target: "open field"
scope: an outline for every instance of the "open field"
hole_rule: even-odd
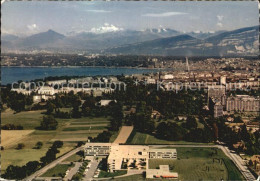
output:
[[[66,164],[59,164],[54,167],[50,169],[42,175],[40,176],[43,177],[55,177],[60,176],[66,173],[67,169],[71,167],[70,165]]]
[[[9,147],[7,146],[17,145],[17,143],[25,138],[30,134],[35,131],[33,130],[2,130],[1,133],[1,145],[5,148]]]
[[[22,112],[15,114],[10,110],[6,111],[1,113],[2,122],[1,123],[2,125],[7,124],[12,124],[19,125],[23,126],[24,129],[30,129],[28,130],[34,129],[39,126],[40,126],[40,122],[42,119],[44,115],[42,114],[43,110],[32,111]]]
[[[6,169],[9,164],[21,166],[25,164],[29,161],[39,161],[42,156],[44,156],[48,149],[52,144],[55,140],[59,140],[64,141],[64,146],[60,150],[61,152],[56,156],[59,156],[67,152],[75,147],[78,141],[87,141],[88,136],[95,137],[100,133],[107,129],[106,126],[91,126],[91,130],[87,130],[90,128],[83,126],[92,125],[97,125],[99,124],[106,125],[110,124],[108,118],[101,117],[99,118],[59,119],[55,119],[59,122],[57,130],[51,130],[47,131],[34,129],[39,126],[42,119],[44,115],[42,110],[38,111],[31,111],[14,114],[10,109],[2,113],[2,124],[6,124],[8,123],[18,125],[22,125],[24,128],[24,130],[14,131],[2,131],[2,141],[4,149],[1,153],[1,170],[2,172]],[[38,141],[40,141],[43,143],[43,147],[40,149],[33,149]],[[18,143],[24,143],[25,145],[24,149],[20,150],[15,149]],[[73,131],[64,131],[64,129],[72,129],[72,124],[78,126],[73,127]],[[67,110],[68,111],[71,109],[66,107],[63,111]],[[88,128],[86,129],[81,129],[82,128]]]
[[[154,136],[147,134],[138,132],[134,133],[133,131],[133,133],[129,138],[127,141],[128,144],[194,144],[192,145],[197,144],[208,144],[206,143],[198,143],[194,142],[178,141],[172,141],[162,140],[154,137]]]
[[[171,170],[174,172],[178,172],[180,180],[194,180],[195,178],[198,180],[222,180],[220,179],[229,180],[243,180],[243,177],[231,160],[225,156],[225,154],[220,150],[216,148],[177,148],[177,152],[178,158],[177,160],[169,159],[149,159],[149,168],[154,169],[159,167],[159,165],[169,165]]]

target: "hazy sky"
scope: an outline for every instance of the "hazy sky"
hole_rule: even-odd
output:
[[[27,35],[45,31],[49,29],[65,34],[69,32],[79,32],[83,31],[102,32],[113,30],[129,29],[140,30],[148,28],[170,28],[181,31],[206,31],[229,30],[245,27],[258,25],[258,6],[257,2],[245,1],[229,2],[225,1],[213,2],[180,2],[166,1],[126,2],[103,2],[51,2],[41,1],[25,2],[5,2],[2,6],[2,25],[1,27],[2,33],[19,34],[25,34]]]

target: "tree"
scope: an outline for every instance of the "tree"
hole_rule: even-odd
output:
[[[61,148],[63,145],[63,141],[61,141],[57,140],[59,141],[54,141],[53,145],[52,146],[52,147]]]
[[[47,113],[48,115],[52,113],[56,107],[55,106],[53,103],[49,102],[47,104]]]
[[[40,158],[40,161],[45,165],[49,163],[50,163],[56,159],[56,154],[59,153],[59,150],[57,150],[57,147],[52,146],[46,153],[46,155]]]
[[[35,146],[36,149],[41,149],[43,145],[44,144],[40,141],[38,141]]]
[[[96,142],[109,142],[110,138],[112,135],[109,131],[104,131],[98,135],[94,140]]]
[[[115,103],[111,105],[110,112],[111,117],[112,117],[110,121],[111,121],[111,124],[110,129],[113,131],[118,131],[119,129],[122,125],[123,114],[122,109],[122,105],[118,103]]]
[[[26,146],[22,143],[18,143],[17,148],[19,150],[24,148]]]
[[[77,147],[80,147],[85,144],[84,143],[83,141],[79,141],[77,144]]]
[[[55,118],[51,115],[47,115],[49,116],[45,116],[43,117],[43,121],[41,121],[41,126],[39,127],[43,130],[53,130],[57,129],[58,123]]]
[[[197,127],[197,122],[195,118],[196,117],[190,116],[188,116],[186,122],[185,126],[186,126],[187,129],[196,129]]]
[[[40,169],[40,163],[37,161],[32,161],[28,162],[25,166],[26,166],[26,175],[30,175],[30,174],[35,172],[39,167]]]
[[[159,124],[156,129],[156,134],[158,138],[165,139],[167,135],[166,132],[166,131],[168,127],[166,123],[167,122],[163,122],[159,123]]]
[[[234,118],[234,123],[243,123],[243,121],[241,117],[242,116],[238,116]]]

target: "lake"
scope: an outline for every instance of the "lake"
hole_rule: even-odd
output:
[[[124,68],[116,68],[94,67],[43,67],[1,67],[1,76],[2,84],[5,85],[5,84],[15,82],[19,80],[26,81],[30,81],[35,79],[39,79],[50,76],[95,76],[99,75],[103,76],[110,75],[120,75],[122,74],[127,75],[136,74],[149,73],[156,72],[160,71],[158,69],[154,69]]]

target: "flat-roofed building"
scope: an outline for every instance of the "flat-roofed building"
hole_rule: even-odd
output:
[[[116,170],[120,170],[123,161],[127,161],[132,160],[137,161],[142,159],[142,160],[146,161],[148,158],[148,156],[149,146],[130,145],[113,145],[111,149],[111,151],[108,158],[108,164],[110,172],[112,172]]]
[[[177,159],[177,153],[176,149],[159,149],[151,148],[153,149],[149,149],[149,158],[152,159]]]
[[[87,156],[108,156],[110,154],[111,150],[112,143],[86,143],[85,146],[84,151],[84,155]]]

